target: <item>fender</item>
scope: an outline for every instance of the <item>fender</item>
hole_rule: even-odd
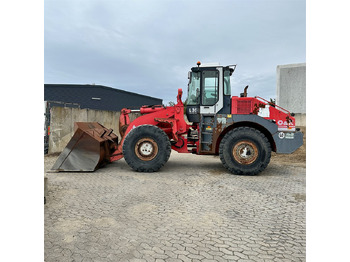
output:
[[[267,136],[271,144],[272,149],[277,153],[284,153],[288,154],[293,152],[300,147],[303,143],[303,133],[298,131],[294,132],[279,132],[278,129],[278,125],[271,120],[269,120],[254,114],[243,114],[239,115],[221,114],[216,115],[217,130],[213,133],[220,133],[220,137],[217,141],[217,148],[222,137],[230,130],[236,127],[241,126],[250,126],[256,128]],[[291,135],[286,135],[288,133]],[[283,133],[284,135],[280,134]]]

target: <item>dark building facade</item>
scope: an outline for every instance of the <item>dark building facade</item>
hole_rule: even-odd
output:
[[[161,99],[143,95],[100,85],[87,85],[65,84],[44,84],[44,101],[50,101],[52,106],[54,104],[58,106],[69,105],[70,104],[75,107],[79,105],[80,108],[86,108],[98,110],[120,111],[123,108],[137,109],[144,105],[161,105],[163,101]],[[59,102],[56,104],[52,102]]]

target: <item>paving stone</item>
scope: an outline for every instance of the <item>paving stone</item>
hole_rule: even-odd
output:
[[[214,260],[220,262],[226,262],[229,260],[222,258],[224,257],[218,256],[214,256]]]
[[[173,258],[169,258],[165,261],[172,262],[182,262],[182,260],[180,259]]]
[[[182,255],[186,255],[190,254],[190,252],[186,250],[177,250],[173,251],[175,254]]]
[[[258,252],[250,250],[248,251],[244,250],[246,251],[241,252],[244,254],[248,256],[254,256],[260,254]],[[277,252],[277,251],[278,250],[274,251]]]
[[[92,173],[48,173],[48,186],[47,203],[44,207],[45,214],[44,221],[45,229],[44,254],[45,262],[64,261],[74,262],[99,261],[193,261],[278,261],[305,261],[306,244],[305,239],[305,201],[295,201],[295,194],[305,194],[305,168],[301,166],[277,165],[272,162],[262,174],[254,177],[236,176],[227,173],[222,166],[218,157],[187,155],[184,160],[180,154],[173,153],[167,164],[157,173],[141,173],[133,172],[122,159]],[[45,160],[45,168],[52,167],[47,162],[56,159],[48,156]],[[197,167],[191,169],[192,164]]]
[[[213,256],[221,256],[224,254],[220,251],[214,251],[210,250],[212,251],[208,251],[209,254]]]
[[[162,254],[164,253],[164,250],[159,247],[153,247],[152,250],[157,253]]]
[[[199,255],[200,255],[206,258],[207,259],[212,259],[213,257],[213,256],[209,254],[205,251],[199,251]]]
[[[155,253],[155,254],[151,256],[158,259],[167,259],[170,257],[168,255],[164,254]]]
[[[147,260],[145,259],[135,258],[129,259],[130,262],[147,262]]]
[[[193,259],[193,260],[196,259],[200,260],[204,258],[202,255],[190,254],[188,255],[187,256],[187,257]]]
[[[233,255],[233,251],[231,251],[225,248],[219,248],[220,251],[225,254],[229,255]]]
[[[224,259],[232,261],[236,261],[240,259],[240,257],[239,256],[231,255],[225,255],[221,257],[225,258]]]
[[[200,252],[196,249],[190,247],[186,247],[186,251],[187,251],[191,254],[193,254],[198,255],[199,253]]]
[[[187,257],[184,255],[179,255],[178,258],[182,260],[184,262],[192,262],[192,259]]]

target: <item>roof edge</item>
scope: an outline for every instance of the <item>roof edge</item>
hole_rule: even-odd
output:
[[[129,94],[138,95],[144,97],[155,99],[163,100],[164,99],[150,96],[137,93],[133,92],[127,91],[120,89],[112,87],[104,86],[105,85],[82,84],[44,84],[44,86],[68,86],[73,87],[71,86],[84,87],[98,87],[103,88],[109,90],[117,91]]]

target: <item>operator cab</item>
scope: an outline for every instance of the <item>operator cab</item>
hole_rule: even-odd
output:
[[[214,115],[219,113],[224,114],[231,114],[231,92],[230,77],[235,69],[236,65],[228,66],[221,66],[218,64],[209,64],[203,65],[199,62],[197,62],[197,67],[193,67],[188,74],[189,81],[188,86],[188,93],[186,113],[189,122],[200,123],[200,115]]]

